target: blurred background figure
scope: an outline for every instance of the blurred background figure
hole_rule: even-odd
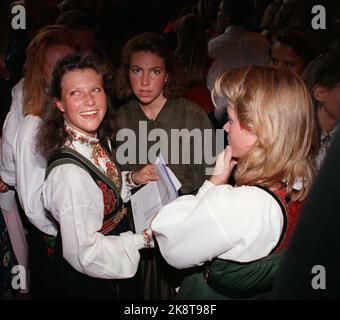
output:
[[[284,67],[290,69],[301,76],[305,68],[309,63],[323,52],[323,46],[321,40],[312,32],[305,28],[295,26],[297,27],[289,27],[279,31],[273,38],[269,52],[271,61],[271,66],[278,68]]]
[[[45,214],[40,195],[40,189],[44,180],[46,164],[45,159],[40,158],[35,150],[36,136],[36,131],[40,122],[46,97],[50,87],[52,70],[56,62],[61,58],[77,50],[77,40],[69,28],[62,26],[51,25],[40,30],[30,43],[26,51],[26,58],[24,68],[24,76],[12,90],[12,104],[3,127],[1,163],[0,167],[1,179],[7,184],[16,189],[21,206],[25,213],[23,223],[28,232],[27,236],[29,249],[29,265],[31,273],[32,291],[32,298],[44,298],[44,275],[45,261],[42,257],[47,248],[43,242],[41,232],[36,228],[41,228],[46,234],[53,235],[55,231],[54,225]]]
[[[211,91],[218,76],[224,72],[236,68],[251,65],[259,65],[263,66],[268,64],[269,60],[268,56],[269,42],[265,36],[257,32],[250,31],[251,22],[254,12],[254,5],[252,0],[246,0],[242,1],[242,7],[238,0],[225,0],[221,2],[219,16],[223,15],[226,23],[226,28],[224,33],[212,39],[208,43],[208,52],[210,57],[214,60],[209,70],[207,77],[207,85],[210,91]],[[217,107],[214,113],[220,127],[222,127],[226,120],[226,114],[225,110],[226,102],[221,99],[216,99]]]
[[[211,59],[208,54],[207,47],[207,39],[202,19],[198,15],[188,14],[178,20],[175,26],[175,31],[177,35],[177,47],[175,53],[175,55],[182,67],[185,78],[185,90],[184,97],[193,102],[201,106],[205,110],[208,115],[211,115],[214,109],[210,92],[207,87],[206,80],[209,67],[211,63]]]
[[[309,64],[304,73],[303,78],[310,92],[312,98],[313,104],[317,119],[318,127],[318,135],[320,143],[320,149],[316,161],[317,170],[320,169],[336,133],[339,129],[340,109],[340,54],[337,52],[326,52]]]
[[[96,41],[96,27],[92,17],[88,14],[82,11],[72,10],[73,11],[68,11],[61,13],[54,23],[57,25],[62,25],[70,28],[79,42],[79,49],[80,53],[90,53],[96,50],[95,46],[97,46]]]

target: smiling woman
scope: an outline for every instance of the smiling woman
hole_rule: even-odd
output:
[[[74,299],[115,299],[140,298],[140,287],[137,272],[139,261],[139,249],[153,246],[151,232],[147,229],[141,234],[132,234],[127,218],[127,209],[123,203],[129,200],[131,189],[158,178],[154,165],[149,165],[136,172],[120,172],[114,162],[109,140],[113,132],[113,110],[107,97],[109,79],[107,66],[95,56],[83,56],[76,54],[64,58],[57,63],[53,73],[49,101],[38,136],[38,144],[41,154],[48,159],[45,182],[42,187],[43,202],[58,230],[54,246],[50,248],[51,261],[47,283],[47,296],[51,298]]]
[[[69,72],[63,77],[62,84],[63,89],[61,99],[56,101],[56,104],[59,110],[64,113],[65,120],[67,121],[70,126],[79,131],[90,136],[95,136],[98,128],[104,118],[107,108],[107,100],[103,85],[101,76],[92,69],[86,69],[82,70],[77,70]]]

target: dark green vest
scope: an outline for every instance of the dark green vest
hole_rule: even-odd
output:
[[[269,255],[261,259],[247,263],[241,263],[233,261],[224,260],[216,258],[212,262],[200,267],[191,269],[190,275],[185,278],[181,284],[179,293],[176,299],[183,300],[219,300],[242,299],[269,299],[272,290],[273,280],[285,250],[275,251],[280,245],[284,237],[287,226],[287,216],[286,209],[279,197],[269,189],[258,186],[256,186],[271,194],[279,204],[284,218],[284,224],[279,241]]]

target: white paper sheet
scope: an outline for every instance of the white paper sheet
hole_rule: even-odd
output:
[[[160,177],[158,181],[151,182],[142,188],[131,197],[131,203],[136,232],[136,233],[140,233],[145,229],[150,227],[152,220],[162,207],[176,199],[178,196],[177,190],[182,186],[172,171],[166,165],[161,155],[159,155],[155,164],[157,170]]]

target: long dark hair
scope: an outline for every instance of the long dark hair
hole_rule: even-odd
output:
[[[138,35],[130,39],[123,48],[120,66],[117,71],[115,79],[115,92],[118,98],[124,100],[132,98],[133,94],[129,78],[129,71],[132,55],[138,52],[144,51],[145,52],[150,52],[164,59],[166,71],[169,74],[167,82],[164,88],[164,96],[167,98],[172,98],[180,96],[183,94],[183,84],[184,80],[180,75],[173,51],[167,41],[157,34],[147,32]]]
[[[319,105],[318,100],[314,97],[313,93],[313,89],[315,85],[319,84],[327,88],[333,88],[340,83],[340,53],[334,52],[326,52],[321,55],[310,63],[304,71],[302,77],[306,84],[311,94],[313,104],[315,109],[317,109]]]
[[[61,99],[62,90],[61,83],[63,78],[68,72],[76,70],[93,69],[102,77],[103,85],[104,90],[107,96],[107,110],[104,118],[98,129],[97,136],[101,144],[106,144],[108,139],[113,139],[114,133],[116,128],[114,118],[114,111],[110,101],[110,84],[112,81],[110,71],[105,61],[95,55],[87,55],[73,54],[65,57],[57,62],[52,75],[52,81],[48,100],[45,107],[44,113],[42,117],[43,121],[38,133],[38,151],[45,157],[47,158],[64,145],[68,135],[65,129],[64,118],[62,113],[57,107],[53,99]]]
[[[313,91],[314,87],[319,84],[327,88],[331,89],[335,87],[340,84],[340,53],[336,52],[325,52],[317,58],[312,61],[305,69],[303,73],[302,77],[310,93],[315,113],[315,118],[317,119],[317,111],[321,103],[315,98]],[[317,120],[318,132],[319,140],[321,137],[322,128],[319,121]]]

